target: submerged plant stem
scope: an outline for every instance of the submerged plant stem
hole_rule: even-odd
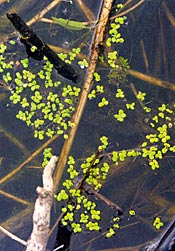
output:
[[[77,4],[78,6],[79,4],[79,6],[88,20],[90,21],[94,21],[95,19],[95,17],[92,11],[84,4],[82,0],[76,0]]]
[[[122,12],[121,12],[114,16],[109,19],[112,20],[116,18],[121,17],[129,13],[139,7],[145,0],[140,0],[140,1],[128,9]]]
[[[60,136],[58,135],[56,135],[54,136],[47,141],[40,147],[35,151],[23,162],[16,168],[11,172],[2,178],[0,180],[0,184],[2,184],[11,178],[17,173],[27,164],[31,161],[40,153],[50,144]]]
[[[55,0],[53,1],[46,7],[31,19],[27,22],[27,26],[28,24],[29,26],[33,24],[39,20],[41,18],[48,12],[52,9],[58,4],[61,3],[61,0]]]
[[[32,204],[28,201],[20,198],[16,196],[4,191],[0,189],[0,194],[6,197],[18,202],[19,203],[23,204],[24,205],[28,205]]]
[[[70,130],[68,139],[65,141],[59,160],[56,171],[55,172],[54,187],[54,191],[56,191],[63,173],[64,169],[67,159],[69,153],[76,133],[81,117],[83,113],[86,102],[88,98],[88,95],[92,86],[93,77],[96,67],[98,60],[99,49],[98,51],[99,46],[103,41],[106,25],[108,21],[109,14],[112,6],[112,0],[104,0],[103,3],[98,21],[98,25],[96,27],[93,41],[91,47],[91,52],[89,60],[89,65],[87,73],[85,79],[78,105],[72,119],[72,127]]]
[[[129,69],[128,72],[128,74],[139,79],[154,85],[175,91],[175,85],[172,83],[165,81],[162,80],[151,76],[145,74],[131,69]]]

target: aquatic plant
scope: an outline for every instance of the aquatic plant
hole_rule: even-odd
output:
[[[1,72],[3,72],[3,79],[5,83],[6,87],[10,88],[11,92],[10,100],[16,105],[17,103],[20,108],[16,116],[19,119],[25,122],[27,125],[32,127],[34,131],[34,137],[43,140],[45,136],[52,137],[55,133],[59,134],[63,134],[66,139],[68,129],[71,125],[70,119],[75,107],[76,102],[80,92],[80,88],[69,84],[62,84],[61,81],[53,81],[53,65],[48,61],[46,57],[44,59],[45,62],[43,66],[39,67],[38,72],[31,70],[29,65],[28,58],[22,59],[20,62],[19,69],[16,73],[14,79],[12,79],[11,74],[14,63],[13,61],[6,63],[5,52],[8,47],[2,44],[0,50],[1,56]],[[69,61],[74,60],[74,56],[81,51],[78,49],[71,49]]]
[[[105,136],[101,136],[100,140],[102,144],[98,148],[98,152],[86,158],[86,159],[81,165],[79,170],[76,169],[76,162],[73,156],[69,156],[67,163],[67,171],[69,175],[69,178],[65,180],[62,184],[64,188],[60,190],[60,191],[55,197],[59,202],[61,201],[66,202],[66,206],[62,206],[62,212],[64,212],[64,216],[61,222],[65,225],[70,224],[73,229],[74,233],[81,232],[83,227],[91,231],[95,230],[100,231],[99,221],[101,220],[101,211],[97,207],[96,203],[89,198],[88,193],[89,185],[90,189],[99,190],[102,186],[103,182],[106,180],[110,167],[108,163],[104,162],[100,165],[100,156],[98,156],[102,151],[108,147],[108,138]],[[87,196],[86,194],[85,191],[87,192]]]
[[[111,139],[107,136],[100,137],[101,143],[98,149],[99,155],[97,158],[95,153],[90,156],[77,168],[76,161],[73,156],[69,156],[67,163],[67,171],[70,177],[63,182],[63,187],[55,197],[58,202],[63,201],[65,204],[62,209],[64,216],[61,222],[65,225],[70,224],[73,229],[74,233],[82,232],[83,227],[89,230],[100,230],[101,211],[93,200],[83,194],[84,183],[96,191],[102,187],[107,178],[111,165],[111,161],[117,166],[129,158],[143,158],[153,171],[160,167],[160,163],[163,156],[169,152],[175,152],[175,147],[171,141],[171,128],[174,124],[173,117],[175,105],[162,104],[158,107],[156,113],[144,104],[147,97],[146,93],[139,91],[135,98],[130,100],[122,84],[126,79],[127,73],[129,68],[128,61],[119,55],[115,48],[116,44],[124,42],[124,39],[120,33],[119,29],[124,23],[127,17],[121,17],[116,19],[110,24],[110,28],[105,41],[106,46],[110,47],[106,58],[101,56],[100,60],[107,65],[108,71],[107,77],[109,84],[113,85],[115,90],[113,94],[114,99],[118,105],[110,114],[115,123],[124,123],[127,119],[128,113],[134,113],[136,108],[140,105],[137,101],[142,102],[144,111],[150,115],[149,124],[151,133],[145,134],[144,139],[140,144],[140,147],[131,149],[115,149],[111,152],[105,155],[111,157],[101,161],[103,155],[102,150],[106,150]],[[58,80],[53,69],[53,66],[48,59],[44,56],[44,64],[38,66],[34,69],[27,58],[21,59],[14,78],[12,78],[12,72],[15,65],[14,61],[8,61],[8,49],[6,45],[0,44],[0,71],[3,75],[4,85],[10,90],[11,94],[10,99],[12,103],[18,106],[19,110],[16,117],[24,122],[33,128],[35,138],[42,140],[47,137],[51,138],[56,134],[61,134],[66,140],[68,137],[68,130],[73,126],[72,121],[72,115],[75,110],[77,99],[80,94],[81,88],[76,84],[65,81]],[[104,109],[110,109],[112,101],[108,97],[108,86],[103,84],[103,71],[98,71],[93,74],[94,78],[94,85],[88,96],[90,103],[97,99],[97,108]],[[68,54],[62,52],[58,55],[65,63],[71,65],[73,61],[82,69],[88,68],[88,62],[86,58],[79,60],[77,59],[81,49],[78,47],[71,50]],[[114,217],[106,235],[107,239],[115,234],[116,230],[120,228],[120,217]],[[51,148],[44,150],[44,158],[43,165],[44,167],[51,156]],[[32,46],[30,51],[35,52],[36,48]],[[129,215],[134,215],[135,211],[129,211]],[[125,98],[127,103],[122,104]],[[13,45],[12,40],[9,44]]]
[[[162,226],[163,228],[164,224],[161,220],[160,217],[156,217],[154,220],[153,225],[158,231]]]

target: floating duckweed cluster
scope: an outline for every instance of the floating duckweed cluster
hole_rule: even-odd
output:
[[[78,47],[79,48],[74,48],[68,53],[60,53],[58,54],[59,58],[63,60],[64,61],[66,61],[64,62],[68,64],[72,64],[72,63],[77,57],[77,56],[81,51],[82,50]]]
[[[108,230],[105,236],[107,237],[105,238],[110,238],[114,235],[115,235],[116,230],[119,229],[120,229],[119,221],[121,220],[120,217],[113,217],[112,221],[112,225]]]
[[[156,217],[154,220],[153,225],[158,231],[162,226],[163,228],[164,224],[161,220],[160,217]]]
[[[124,42],[124,38],[122,38],[120,31],[119,33],[120,26],[124,24],[127,18],[125,16],[121,17],[115,18],[114,23],[113,21],[110,25],[109,36],[106,41],[106,45],[109,47],[111,47],[112,43],[122,43]],[[118,4],[117,7],[116,11],[117,11],[123,7],[123,5],[122,4]]]
[[[119,122],[123,122],[126,117],[126,116],[125,112],[121,109],[119,109],[118,113],[114,114],[114,118],[118,120]]]
[[[134,158],[141,155],[141,149],[132,149],[124,150],[124,149],[120,151],[113,151],[111,154],[111,158],[113,162],[114,162],[117,167],[121,161],[122,162],[123,162],[127,159],[125,158],[129,158],[133,157]]]
[[[101,101],[98,103],[98,107],[100,108],[108,105],[109,103],[109,102],[104,96]]]
[[[85,59],[78,61],[78,63],[81,69],[87,68],[88,66],[88,61]]]
[[[52,156],[52,148],[45,148],[43,152],[43,155],[44,159],[43,157],[42,167],[45,167],[48,163]]]
[[[80,88],[72,85],[64,85],[59,81],[54,81],[53,65],[44,57],[45,63],[36,73],[36,70],[31,71],[28,58],[20,60],[19,72],[18,70],[13,81],[10,72],[4,73],[3,79],[7,83],[15,83],[12,89],[10,99],[13,103],[20,106],[19,111],[16,117],[22,121],[26,122],[27,126],[31,126],[34,131],[34,137],[42,140],[46,137],[51,137],[55,134],[62,134],[66,139],[68,136],[67,131],[71,125],[71,116],[75,108],[75,103],[80,92]],[[113,75],[121,81],[121,78],[125,78],[128,67],[127,60],[121,57],[119,57],[117,51],[112,51],[107,54],[109,67],[115,72],[110,72],[109,77],[111,80]],[[111,26],[109,33],[109,36],[106,41],[106,44],[122,43],[124,40],[119,32],[120,27],[124,24],[126,17],[121,17],[115,19]],[[60,53],[57,55],[68,64],[71,64],[77,57],[81,50],[80,48],[73,48],[68,54]],[[98,85],[98,83],[89,95],[88,94],[89,99],[93,99],[98,95],[102,95],[105,91],[103,85]],[[108,98],[103,96],[99,102],[97,107],[101,108],[109,105]],[[123,121],[125,117],[125,113],[120,111],[113,116],[120,121]],[[88,63],[85,58],[78,61],[78,65],[82,68],[88,67]],[[101,82],[101,77],[99,73],[95,71],[94,76],[95,83]],[[3,54],[6,48],[3,44],[1,47],[1,53]],[[37,48],[33,45],[31,49],[33,53]],[[118,10],[123,6],[118,5]],[[131,106],[127,109],[133,109],[133,104],[131,108]],[[10,63],[9,67],[11,67]]]
[[[0,73],[3,73],[3,81],[5,82],[4,87],[5,85],[7,89],[11,90],[11,84],[10,84],[12,80],[12,75],[11,71],[13,67],[14,63],[15,62],[11,61],[9,62],[4,55],[5,52],[7,48],[7,46],[3,44],[0,44]]]
[[[6,85],[11,91],[10,99],[14,104],[18,104],[19,110],[16,116],[20,120],[24,121],[27,125],[32,127],[34,131],[34,137],[42,140],[46,137],[51,137],[55,134],[60,134],[64,135],[64,138],[67,138],[67,130],[71,125],[70,118],[75,109],[75,104],[80,92],[80,88],[69,84],[63,84],[59,81],[54,81],[53,65],[44,56],[44,61],[43,66],[39,67],[39,71],[29,69],[29,62],[28,58],[22,59],[20,62],[19,71],[15,72],[15,77],[12,77],[12,69],[14,64],[13,60],[6,64],[6,59],[3,55],[7,49],[6,45],[1,44],[0,47],[1,58],[0,65],[0,72],[3,72],[3,79]],[[69,54],[69,62],[73,61],[81,49],[77,48],[72,50]]]
[[[103,182],[106,178],[109,170],[109,163],[105,162],[100,166],[97,165],[101,163],[98,155],[98,158],[94,153],[84,161],[81,165],[78,172],[75,167],[76,163],[73,156],[69,156],[67,164],[69,165],[67,171],[69,175],[69,179],[65,180],[62,184],[64,188],[55,196],[58,201],[66,201],[68,205],[61,210],[65,213],[62,223],[65,225],[70,224],[73,229],[75,233],[82,231],[82,227],[85,226],[89,231],[96,230],[100,230],[99,222],[101,218],[101,211],[97,209],[96,203],[87,198],[82,191],[84,183],[91,186],[95,191],[101,188]],[[98,149],[99,153],[103,150],[107,148],[108,144],[108,137],[104,136],[100,138],[101,144]],[[83,179],[82,187],[79,185],[82,181],[85,174],[85,180]]]
[[[112,152],[112,158],[113,162],[117,165],[121,162],[125,161],[126,157],[134,157],[139,156],[148,160],[148,163],[152,170],[158,169],[160,165],[159,163],[161,159],[163,159],[164,155],[168,153],[169,152],[175,152],[175,147],[171,142],[171,137],[172,129],[171,129],[174,124],[173,119],[174,110],[175,106],[174,105],[173,109],[168,108],[168,105],[162,104],[157,110],[158,114],[154,116],[150,122],[150,129],[151,131],[153,126],[155,132],[145,135],[145,139],[142,143],[140,148],[138,149],[115,151]],[[115,117],[118,121],[123,122],[126,115],[123,111],[124,110],[120,109],[118,114],[113,115],[115,116]]]
[[[111,165],[111,161],[117,166],[128,158],[134,158],[138,157],[146,159],[148,164],[153,171],[159,168],[159,162],[168,151],[175,152],[175,146],[171,144],[171,129],[174,125],[173,115],[175,111],[175,104],[171,109],[167,104],[162,104],[157,110],[150,122],[150,133],[146,135],[144,140],[138,149],[129,149],[115,150],[107,154],[110,158],[101,161],[105,154],[101,154],[108,146],[108,138],[104,136],[100,138],[101,144],[98,149],[98,154],[93,154],[85,159],[85,160],[77,169],[77,164],[73,156],[69,156],[67,163],[67,170],[69,177],[63,183],[63,188],[55,197],[59,202],[61,201],[65,203],[62,209],[64,216],[61,222],[65,225],[70,224],[75,234],[81,232],[84,227],[89,230],[100,230],[99,222],[101,219],[101,212],[97,207],[96,203],[83,193],[84,185],[88,186],[96,191],[100,189],[107,178]],[[55,81],[53,66],[45,56],[43,66],[39,66],[38,69],[30,70],[30,66],[28,58],[20,60],[19,71],[16,72],[14,78],[12,73],[14,65],[13,61],[8,62],[4,56],[7,48],[6,45],[0,44],[0,72],[3,73],[3,80],[11,91],[10,100],[20,108],[16,117],[32,127],[34,131],[34,137],[43,140],[45,136],[50,137],[56,134],[62,134],[65,139],[68,137],[67,132],[72,125],[71,120],[72,113],[74,112],[77,99],[80,93],[80,88],[71,84],[64,84],[59,81]],[[110,49],[107,53],[106,63],[109,66],[108,81],[115,88],[114,95],[115,101],[121,104],[124,99],[127,100],[127,96],[124,90],[119,85],[125,81],[129,67],[128,61],[119,55],[117,51]],[[138,100],[129,100],[113,111],[112,117],[115,122],[123,123],[127,117],[128,113],[134,111],[139,102],[146,113],[152,113],[151,108],[144,105],[146,94],[145,92],[138,91],[136,98]],[[101,77],[100,72],[94,72],[94,87],[88,95],[89,101],[98,98],[98,107],[101,109],[110,107],[110,102],[107,95],[107,87],[100,83]],[[118,17],[110,25],[109,33],[105,42],[108,48],[117,43],[123,43],[124,39],[119,32],[120,27],[125,23],[126,17]],[[58,56],[68,64],[72,63],[80,52],[80,48],[74,48],[68,54],[60,53]],[[109,238],[115,234],[116,230],[120,228],[119,221],[120,217],[114,217],[111,225],[106,234],[106,238]],[[45,166],[52,155],[51,148],[44,149],[44,157],[43,166]],[[88,62],[85,58],[77,62],[80,68],[83,69],[88,67]],[[163,225],[160,219],[156,219],[153,225],[158,229]],[[130,210],[129,215],[135,215],[135,210]],[[32,46],[31,50],[34,52],[36,48]],[[105,62],[105,59],[100,56],[101,61]],[[117,5],[118,9],[122,8],[122,5]]]
[[[92,92],[88,94],[88,97],[90,100],[97,97],[97,95],[101,94],[99,93],[104,93],[104,86],[102,85],[96,85],[96,88],[91,91]]]
[[[101,155],[94,154],[86,158],[86,159],[80,166],[80,170],[75,169],[76,162],[73,156],[69,156],[67,164],[68,164],[67,172],[69,173],[69,179],[65,180],[62,184],[64,188],[55,196],[58,201],[66,201],[67,206],[63,207],[61,211],[65,214],[62,223],[65,225],[69,224],[73,228],[74,234],[82,231],[83,227],[91,231],[94,230],[100,230],[99,222],[101,219],[101,211],[97,209],[96,203],[85,196],[85,193],[82,193],[83,187],[89,186],[95,190],[99,190],[102,186],[107,177],[108,173],[110,169],[110,160],[101,162]],[[131,150],[113,151],[111,154],[111,158],[114,163],[118,166],[120,160],[122,163],[128,157],[135,157],[142,154],[138,150],[134,151],[133,149]],[[115,234],[116,230],[120,228],[120,217],[113,217],[112,221],[111,226],[106,233],[106,238],[110,238]],[[100,138],[101,143],[103,144],[99,146],[98,151],[100,153],[108,147],[108,139],[105,135]],[[87,175],[83,181],[82,187],[78,186],[82,183],[82,179],[87,173]],[[133,214],[134,211],[129,214]]]
[[[152,170],[159,168],[159,160],[161,160],[166,153],[171,152],[175,152],[175,148],[173,144],[171,142],[171,135],[172,131],[171,129],[173,125],[174,127],[174,120],[173,115],[175,111],[175,105],[172,106],[172,108],[169,108],[169,105],[163,104],[157,108],[157,114],[153,116],[150,122],[150,127],[154,128],[154,132],[147,135],[146,136],[146,140],[142,145],[142,157],[145,157],[149,158],[149,165],[151,166]],[[147,147],[148,145],[151,146],[149,149]]]

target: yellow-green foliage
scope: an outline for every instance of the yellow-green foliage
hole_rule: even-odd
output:
[[[63,134],[66,139],[67,136],[67,131],[71,124],[70,122],[71,116],[75,109],[75,103],[80,92],[80,88],[76,86],[68,84],[62,84],[61,81],[54,81],[53,65],[44,57],[45,63],[36,70],[30,70],[28,58],[26,58],[21,60],[21,65],[19,69],[15,75],[14,82],[15,86],[12,86],[11,94],[10,99],[14,104],[18,104],[19,110],[16,116],[19,119],[25,122],[27,125],[32,127],[34,131],[34,137],[43,140],[46,136],[51,137],[55,134]],[[1,44],[0,50],[1,56],[0,67],[0,71],[4,73],[3,75],[3,79],[7,85],[11,85],[12,80],[11,73],[8,69],[12,69],[13,62],[6,63],[6,58],[2,56],[7,48],[5,45]],[[76,56],[80,51],[80,49],[73,49],[69,54],[69,61],[74,60]]]
[[[59,201],[67,201],[68,205],[67,207],[63,207],[62,211],[65,213],[62,223],[66,225],[70,223],[75,233],[82,231],[82,227],[85,226],[89,231],[96,230],[100,230],[99,222],[101,218],[101,211],[97,209],[96,203],[87,198],[78,187],[81,181],[82,177],[88,173],[85,182],[91,186],[95,190],[101,189],[102,184],[102,180],[106,180],[110,167],[107,162],[102,163],[100,167],[95,165],[100,164],[100,159],[96,158],[92,167],[91,164],[95,158],[95,154],[93,154],[84,161],[81,165],[81,168],[78,172],[76,169],[76,164],[75,160],[73,156],[69,156],[67,164],[68,166],[67,171],[69,175],[69,179],[66,179],[62,184],[64,188],[54,197]],[[107,148],[108,144],[108,138],[105,136],[101,136],[100,140],[102,144],[99,146],[98,151],[101,151]],[[71,203],[74,202],[74,205]]]

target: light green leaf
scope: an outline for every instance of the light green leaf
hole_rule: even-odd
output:
[[[69,30],[77,30],[77,31],[79,30],[91,28],[90,27],[88,22],[83,22],[75,21],[67,19],[52,17],[52,21],[53,20],[58,24]]]

